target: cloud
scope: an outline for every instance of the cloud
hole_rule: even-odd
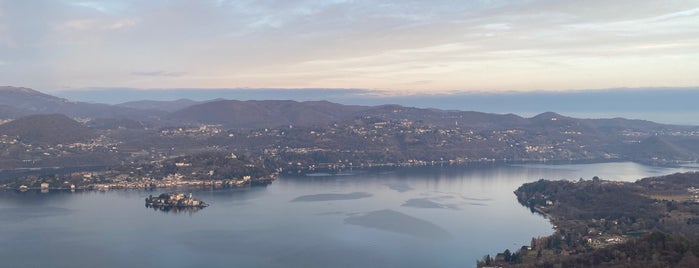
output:
[[[487,30],[496,31],[509,30],[513,27],[508,23],[489,23],[491,24],[487,24],[479,26],[481,28]]]
[[[176,72],[156,71],[139,71],[135,72],[131,72],[131,75],[138,76],[143,76],[162,77],[179,77],[187,74],[185,73],[187,72]]]
[[[85,19],[69,20],[61,23],[58,28],[61,30],[75,31],[102,30],[118,30],[124,28],[133,27],[139,23],[139,19],[129,18],[112,21],[107,20]]]
[[[108,28],[113,30],[117,30],[120,29],[134,26],[138,24],[139,20],[135,19],[121,19],[123,20],[119,20],[111,24]]]
[[[685,10],[664,14],[653,18],[651,19],[657,21],[668,20],[690,17],[699,15],[699,8],[695,8],[691,9]]]
[[[106,86],[133,87],[359,87],[401,90],[415,89],[440,91],[482,89],[535,89],[634,86],[630,84],[680,86],[699,84],[699,78],[691,74],[699,61],[699,3],[676,1],[625,0],[555,1],[532,0],[528,1],[484,0],[480,1],[364,0],[290,0],[250,1],[204,0],[200,1],[78,0],[3,1],[0,7],[0,55],[11,71],[0,72],[0,80],[47,90],[62,84],[77,87]],[[134,66],[146,71],[132,71]]]
[[[81,19],[77,20],[70,20],[62,23],[59,27],[63,29],[70,30],[86,30],[91,29],[97,26],[98,22],[94,20],[86,19]]]
[[[76,1],[74,0],[70,0],[65,2],[69,3],[67,4],[80,8],[89,9],[95,11],[105,14],[116,14],[124,12],[129,6],[135,4],[139,4],[136,2],[127,0],[121,1],[110,0],[92,1],[84,1],[80,0]]]

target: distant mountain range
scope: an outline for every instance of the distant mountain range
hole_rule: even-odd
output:
[[[320,125],[348,120],[356,117],[371,116],[387,120],[408,119],[428,122],[439,125],[468,124],[479,128],[497,124],[522,122],[524,118],[514,115],[501,115],[473,112],[412,108],[395,105],[363,106],[355,105],[345,105],[323,101],[314,101],[300,102],[288,100],[255,100],[249,101],[227,100],[195,101],[187,99],[171,101],[134,101],[115,105],[75,102],[45,94],[28,88],[8,87],[0,87],[0,118],[12,119],[35,114],[62,114],[73,117],[100,119],[99,125],[103,126],[106,121],[102,119],[126,119],[140,121],[155,121],[162,125],[195,124],[218,124],[229,128],[248,129],[295,125],[301,126]],[[107,124],[112,124],[116,121],[111,121]]]
[[[160,114],[154,110],[145,112],[145,114],[143,109],[136,109],[111,105],[95,103],[76,102],[45,94],[28,88],[4,86],[0,88],[0,118],[15,118],[22,116],[36,114],[62,114],[73,117],[107,118],[132,117],[140,117],[146,115],[155,115]]]
[[[61,114],[76,118],[92,118],[92,125],[99,128],[120,127],[136,127],[145,125],[166,126],[194,124],[207,124],[222,125],[227,128],[244,129],[267,128],[292,125],[302,126],[323,125],[367,116],[388,120],[396,120],[407,119],[442,126],[461,126],[477,129],[496,129],[504,127],[526,126],[535,122],[563,116],[546,113],[528,119],[512,114],[497,114],[468,111],[444,110],[406,107],[398,105],[381,105],[375,106],[345,105],[324,101],[258,100],[245,101],[216,99],[208,101],[195,101],[187,99],[181,99],[173,101],[153,101],[147,100],[130,102],[114,105],[94,103],[76,102],[42,93],[29,88],[0,86],[0,119],[14,119],[29,115],[44,114]],[[603,129],[608,128],[659,128],[663,125],[641,120],[616,119],[607,119],[583,120],[584,124]]]
[[[661,124],[643,120],[630,120],[621,118],[601,119],[578,119],[548,111],[528,118],[513,114],[501,114],[466,111],[418,108],[387,104],[374,106],[346,105],[325,101],[257,100],[227,100],[195,101],[184,99],[173,101],[140,101],[114,105],[74,102],[25,88],[0,87],[0,119],[11,119],[0,125],[0,169],[55,167],[119,166],[129,170],[127,174],[138,174],[147,169],[154,172],[164,159],[211,152],[227,155],[233,154],[265,162],[268,168],[304,171],[319,169],[337,169],[349,166],[416,165],[501,161],[631,161],[659,164],[695,162],[699,159],[699,127]]]
[[[264,101],[250,101],[222,100],[190,106],[167,115],[168,120],[192,123],[219,124],[233,128],[258,128],[273,127],[285,125],[309,125],[326,124],[346,120],[359,112],[368,110],[370,107],[344,105],[322,101],[314,102],[279,101],[270,100]]]
[[[404,94],[388,94],[380,90],[350,89],[288,88],[284,89],[264,88],[221,88],[217,89],[197,88],[151,89],[121,88],[101,88],[59,91],[55,93],[60,97],[72,100],[99,103],[116,104],[130,101],[147,100],[167,101],[177,99],[188,99],[196,101],[207,101],[218,98],[238,100],[285,100],[308,101],[324,100],[347,105],[375,106],[389,104],[420,108],[433,108],[445,110],[477,111],[489,113],[514,113],[527,118],[546,111],[553,111],[580,118],[603,118],[620,117],[636,119],[644,119],[662,123],[699,125],[699,109],[694,100],[699,99],[699,87],[647,87],[645,88],[620,88],[576,90],[520,92],[459,92]]]
[[[158,101],[150,100],[134,101],[122,103],[115,106],[119,107],[123,107],[132,109],[147,110],[154,110],[166,112],[172,112],[186,108],[195,105],[207,102],[208,101],[195,101],[188,99],[179,99],[172,101]]]

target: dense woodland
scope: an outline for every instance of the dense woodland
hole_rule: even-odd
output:
[[[604,181],[597,178],[587,181],[539,181],[525,184],[515,191],[518,201],[535,212],[547,216],[555,227],[555,233],[547,237],[533,238],[531,244],[513,252],[508,251],[498,254],[494,257],[486,256],[477,264],[481,266],[528,267],[697,267],[699,252],[699,201],[696,189],[699,185],[699,173],[683,173],[654,178],[647,178],[631,183]]]

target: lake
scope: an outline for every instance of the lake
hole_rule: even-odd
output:
[[[412,168],[378,171],[355,171],[339,176],[316,174],[309,176],[282,176],[269,186],[234,189],[192,189],[193,195],[211,205],[199,211],[165,212],[144,207],[144,199],[168,190],[116,190],[105,192],[0,192],[0,266],[7,267],[338,267],[474,267],[476,260],[484,255],[528,245],[532,237],[549,235],[553,230],[547,220],[518,204],[512,192],[523,183],[541,179],[591,179],[594,175],[609,180],[632,181],[641,178],[699,169],[695,166],[672,168],[648,166],[632,163],[605,163],[599,164],[548,165],[540,164],[512,165],[482,165],[455,167]]]

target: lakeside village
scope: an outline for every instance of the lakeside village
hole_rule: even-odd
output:
[[[42,145],[27,143],[16,136],[0,135],[0,147],[7,155],[0,159],[0,171],[9,174],[0,183],[0,190],[82,190],[145,189],[183,187],[241,187],[246,185],[267,184],[275,180],[279,173],[298,173],[322,171],[339,172],[343,170],[390,167],[461,165],[476,163],[517,163],[563,161],[599,162],[616,161],[633,161],[660,164],[697,163],[692,155],[680,158],[658,153],[647,153],[641,143],[663,144],[672,139],[684,140],[699,136],[699,130],[648,130],[622,129],[610,134],[615,145],[631,146],[623,150],[608,150],[615,147],[588,141],[597,139],[594,133],[578,129],[576,124],[565,124],[549,133],[552,138],[542,139],[538,129],[475,130],[424,124],[411,120],[386,120],[364,117],[347,123],[329,125],[324,127],[294,127],[234,132],[225,130],[220,125],[201,125],[196,127],[154,130],[139,130],[138,136],[154,138],[147,144],[139,144],[140,140],[124,134],[127,130],[105,132],[88,142]],[[561,123],[557,116],[545,120]],[[32,173],[45,175],[18,175]],[[57,173],[49,175],[55,167]]]
[[[45,193],[51,190],[68,190],[72,191],[81,190],[85,190],[106,191],[114,189],[144,189],[202,187],[213,188],[232,188],[249,186],[254,185],[264,185],[276,180],[277,173],[273,173],[266,176],[254,178],[248,175],[237,178],[208,180],[204,179],[188,179],[182,174],[178,173],[170,174],[161,179],[150,177],[139,177],[123,175],[111,176],[110,171],[103,171],[101,172],[77,172],[55,177],[50,179],[44,178],[28,178],[20,182],[16,182],[0,185],[0,189],[25,191],[34,190],[40,190]]]

